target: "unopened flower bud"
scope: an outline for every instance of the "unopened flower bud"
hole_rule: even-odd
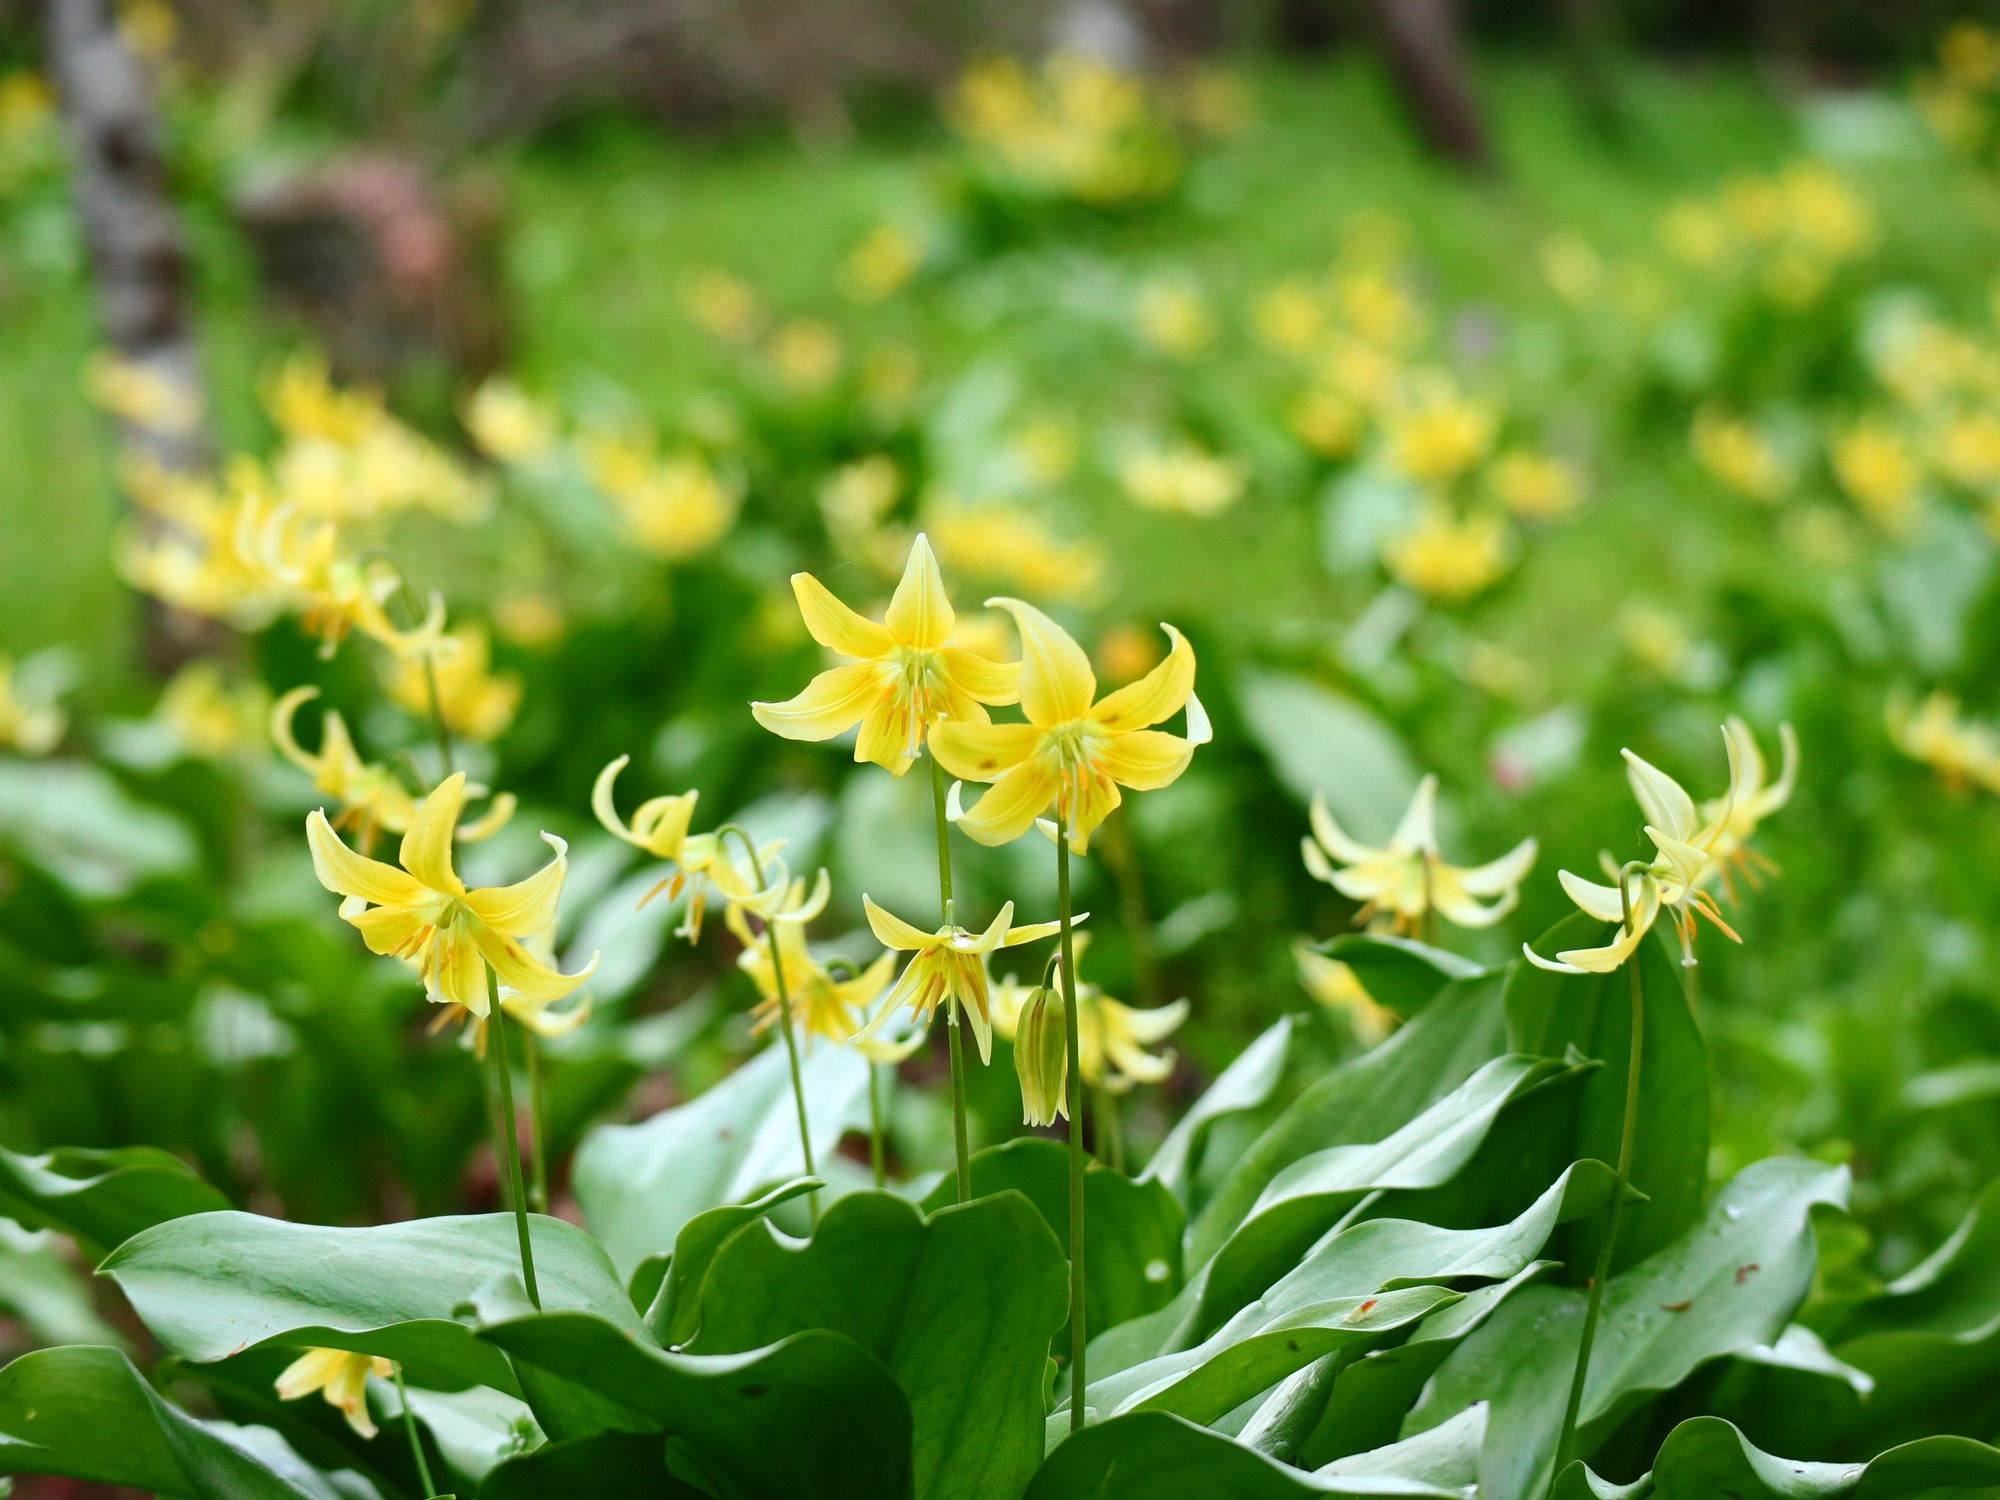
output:
[[[1015,1043],[1015,1063],[1024,1104],[1024,1122],[1030,1125],[1049,1125],[1059,1116],[1067,1117],[1067,1050],[1065,1005],[1061,992],[1040,986],[1031,992],[1021,1011]]]

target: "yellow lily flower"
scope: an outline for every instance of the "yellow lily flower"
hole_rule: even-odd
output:
[[[812,896],[807,898],[804,880],[793,880],[780,907],[770,915],[783,968],[787,998],[796,1022],[804,1031],[809,1045],[814,1034],[844,1043],[854,1036],[867,1009],[887,988],[896,960],[889,952],[847,980],[836,979],[810,952],[803,925],[825,908],[828,888],[824,870]],[[743,945],[737,966],[752,979],[762,997],[754,1010],[753,1032],[762,1033],[777,1025],[782,1011],[768,936],[753,932],[741,907],[731,905],[725,916],[728,927]]]
[[[434,679],[442,717],[452,734],[486,743],[504,733],[519,706],[524,689],[519,676],[491,670],[491,641],[483,625],[464,624],[448,633],[436,632],[428,643],[416,646],[414,636],[399,647],[387,684],[391,698],[414,715],[427,716],[432,712],[431,690]],[[437,622],[442,627],[442,604],[435,606]]]
[[[357,629],[399,654],[425,650],[440,638],[444,624],[443,600],[434,594],[426,618],[411,631],[400,631],[389,621],[385,603],[403,587],[400,575],[384,560],[362,562],[341,554],[337,527],[330,522],[320,524],[301,540],[294,526],[296,514],[290,507],[280,506],[258,525],[260,509],[246,502],[239,516],[238,550],[252,558],[285,588],[301,615],[301,629],[321,642],[320,656],[331,657],[351,629]]]
[[[228,683],[215,661],[197,660],[182,668],[162,691],[152,716],[167,727],[185,752],[210,759],[224,759],[252,747],[260,748],[269,718],[270,697],[261,682]]]
[[[339,914],[360,932],[371,951],[404,959],[420,970],[431,1002],[459,1006],[482,1018],[489,1013],[488,966],[526,1002],[542,1005],[570,994],[596,970],[597,956],[578,974],[564,975],[535,957],[521,942],[553,925],[566,871],[566,844],[544,832],[556,856],[542,871],[512,886],[467,890],[452,867],[451,844],[466,794],[465,773],[446,778],[419,806],[399,850],[400,869],[362,856],[347,848],[318,809],[307,816],[307,832],[316,874],[324,886],[345,898]]]
[[[882,909],[864,894],[864,907],[871,929],[886,948],[915,953],[888,998],[854,1039],[858,1044],[873,1037],[897,1008],[906,1003],[920,1025],[925,1024],[941,1002],[965,1010],[974,1031],[982,1062],[990,1062],[992,1026],[985,956],[999,947],[1013,947],[1051,935],[1060,928],[1057,921],[1012,928],[1013,902],[1007,902],[984,933],[976,934],[955,925],[942,926],[934,932],[923,931]]]
[[[571,1033],[583,1024],[592,1011],[592,997],[585,990],[578,1003],[563,1012],[555,1012],[553,999],[529,1000],[505,982],[498,987],[503,1012],[537,1036],[548,1041]],[[468,1042],[478,1060],[485,1060],[490,1017],[473,1017],[454,1006],[441,1011],[428,1030],[434,1034],[455,1020],[471,1020]],[[523,940],[523,945],[536,960],[552,970],[557,965],[554,950],[554,926]]]
[[[1387,913],[1396,932],[1418,934],[1425,916],[1432,911],[1459,927],[1490,927],[1515,907],[1521,883],[1537,859],[1538,842],[1530,836],[1501,858],[1477,867],[1454,867],[1441,859],[1435,827],[1436,775],[1427,775],[1420,783],[1387,845],[1377,849],[1354,840],[1339,827],[1322,797],[1316,794],[1310,807],[1311,836],[1302,840],[1302,855],[1310,874],[1363,904],[1356,922]]]
[[[1193,649],[1175,627],[1163,625],[1173,645],[1167,657],[1147,675],[1093,703],[1098,682],[1081,647],[1049,617],[1022,601],[1003,597],[986,601],[1013,614],[1023,643],[1019,698],[1028,723],[1003,725],[944,722],[932,730],[930,744],[941,764],[956,777],[995,783],[975,807],[957,816],[960,826],[977,841],[996,846],[1020,837],[1053,803],[1066,821],[1073,851],[1086,853],[1090,834],[1123,801],[1119,786],[1148,791],[1169,785],[1186,769],[1195,747],[1211,738],[1207,717],[1193,691],[1196,664]],[[1189,736],[1184,739],[1149,728],[1186,707]]]
[[[328,1404],[340,1410],[351,1429],[364,1440],[374,1438],[378,1431],[366,1404],[366,1383],[370,1372],[387,1380],[394,1372],[394,1364],[385,1358],[338,1349],[310,1348],[277,1376],[274,1386],[281,1401],[292,1401],[320,1390]]]
[[[741,905],[760,915],[775,909],[786,891],[787,875],[780,864],[776,878],[759,887],[753,878],[745,876],[720,838],[714,833],[690,834],[688,830],[700,792],[655,797],[641,804],[629,825],[617,813],[614,797],[615,780],[631,758],[622,754],[600,772],[593,786],[591,806],[601,825],[619,839],[677,868],[640,900],[641,907],[663,891],[673,900],[692,882],[688,912],[677,934],[698,942],[710,884],[720,891],[732,909]],[[784,846],[783,841],[770,841],[758,849],[758,863],[769,865]]]
[[[1357,1037],[1365,1046],[1372,1046],[1383,1040],[1396,1025],[1396,1013],[1375,1001],[1349,965],[1315,950],[1307,940],[1301,938],[1294,941],[1293,951],[1301,986],[1312,999],[1329,1010],[1346,1012]]]
[[[1674,780],[1627,749],[1623,751],[1630,785],[1647,819],[1645,831],[1658,850],[1655,859],[1637,872],[1628,922],[1625,895],[1619,886],[1598,885],[1562,869],[1558,876],[1566,892],[1581,909],[1600,920],[1620,924],[1611,944],[1599,948],[1562,951],[1555,960],[1544,959],[1524,943],[1523,953],[1535,966],[1561,973],[1611,973],[1627,961],[1664,909],[1669,915],[1681,940],[1684,966],[1693,966],[1697,915],[1707,918],[1733,940],[1741,942],[1700,884],[1729,823],[1742,783],[1738,741],[1724,730],[1731,769],[1729,794],[1708,806],[1722,809],[1705,824],[1700,822],[1691,796]]]
[[[55,702],[26,702],[14,687],[15,668],[11,659],[0,655],[0,747],[11,748],[27,756],[44,756],[59,743],[67,723],[67,714]]]
[[[792,583],[808,630],[822,646],[856,660],[819,674],[799,696],[782,703],[752,703],[757,722],[785,739],[816,741],[832,738],[859,724],[855,761],[872,761],[901,777],[914,761],[927,729],[942,722],[987,725],[985,705],[1017,702],[1020,669],[947,644],[956,621],[928,540],[919,532],[881,625],[849,609],[808,572],[793,574]]]
[[[2000,792],[2000,735],[1988,724],[1967,721],[1961,714],[1959,699],[1942,689],[1933,691],[1914,711],[1903,694],[1891,695],[1885,711],[1890,738],[1905,754],[1934,768],[1951,790],[1961,792],[1973,783],[1993,792]]]
[[[501,377],[492,377],[482,384],[467,401],[462,414],[466,428],[481,451],[498,462],[508,464],[531,464],[550,453],[558,439],[556,419],[547,405],[528,396],[518,385]]]
[[[1776,865],[1748,844],[1761,822],[1787,804],[1796,786],[1799,758],[1798,739],[1789,722],[1779,725],[1783,764],[1777,781],[1766,784],[1767,766],[1754,735],[1740,716],[1731,715],[1723,729],[1733,748],[1733,760],[1741,775],[1733,798],[1712,799],[1702,804],[1701,815],[1705,820],[1722,820],[1722,827],[1703,878],[1720,882],[1733,900],[1732,873],[1741,873],[1754,889],[1759,883],[1759,872],[1776,873]]]
[[[1158,1084],[1172,1074],[1174,1053],[1155,1055],[1145,1049],[1164,1040],[1184,1022],[1191,1008],[1185,998],[1153,1009],[1135,1007],[1106,996],[1100,987],[1083,979],[1083,960],[1090,934],[1078,932],[1071,937],[1077,965],[1075,992],[1078,1011],[1079,1059],[1083,1081],[1091,1087],[1103,1086],[1115,1093],[1125,1093],[1136,1084]],[[1015,1041],[1025,1006],[1034,989],[1009,975],[995,987],[993,995],[993,1028],[1004,1040]],[[1048,988],[1061,992],[1059,959],[1050,977]],[[1056,1113],[1067,1119],[1066,1100],[1058,1093]]]

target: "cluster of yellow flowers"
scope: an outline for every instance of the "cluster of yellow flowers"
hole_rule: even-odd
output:
[[[39,74],[24,69],[0,76],[0,197],[12,192],[49,162],[55,153],[54,100],[52,92]]]
[[[1139,78],[1074,52],[1051,55],[1036,75],[1012,57],[997,57],[975,65],[960,80],[946,106],[947,117],[987,171],[1017,190],[1104,207],[1154,200],[1170,193],[1182,176],[1186,158],[1170,119]]]
[[[774,320],[750,283],[724,270],[709,268],[694,275],[684,291],[683,306],[690,319],[707,334],[727,344],[756,353],[766,375],[791,397],[810,398],[826,394],[848,365],[848,353],[837,330],[820,318],[805,316]],[[859,247],[849,268],[848,290],[861,301],[882,301],[902,288],[917,269],[921,252],[913,238],[893,226],[880,229]],[[863,370],[864,383],[893,380],[894,372],[879,368]]]
[[[1992,725],[1966,720],[1956,696],[1941,689],[1932,692],[1920,705],[1912,706],[1905,694],[1891,695],[1885,715],[1891,739],[1905,754],[1932,767],[1952,790],[1960,793],[1974,786],[2000,794],[2000,733]]]
[[[1730,284],[1750,284],[1780,307],[1795,310],[1810,306],[1821,297],[1840,268],[1873,248],[1880,230],[1873,210],[1833,169],[1808,160],[1769,174],[1743,174],[1732,179],[1712,198],[1683,200],[1670,208],[1662,224],[1662,239],[1670,256],[1684,268],[1720,278]]]
[[[27,691],[19,683],[15,665],[10,657],[0,655],[0,748],[35,757],[48,754],[60,741],[68,723],[68,715],[51,695]]]
[[[1984,26],[1966,20],[1949,27],[1940,40],[1936,69],[1919,78],[1914,97],[1919,111],[1941,141],[1964,156],[1991,163],[2000,140],[1996,107],[2000,107],[2000,37]]]
[[[1213,455],[1190,441],[1178,440],[1163,444],[1144,443],[1133,446],[1120,460],[1117,474],[1127,499],[1143,509],[1182,514],[1203,519],[1215,517],[1235,504],[1246,488],[1248,476],[1243,463]]]

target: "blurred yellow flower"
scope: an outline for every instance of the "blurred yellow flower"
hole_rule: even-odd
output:
[[[1762,433],[1747,423],[1710,406],[1696,412],[1690,438],[1697,459],[1711,475],[1739,495],[1767,504],[1783,500],[1791,490],[1794,477],[1776,449]]]
[[[1490,448],[1498,429],[1498,414],[1490,404],[1462,396],[1442,383],[1390,418],[1386,426],[1390,460],[1401,473],[1422,483],[1443,484],[1477,464]]]
[[[24,695],[17,685],[15,665],[11,658],[0,654],[0,746],[28,756],[38,757],[49,753],[60,741],[68,722],[66,713],[53,701]]]
[[[290,356],[263,384],[263,401],[272,419],[288,438],[317,439],[342,446],[355,446],[387,418],[379,391],[372,388],[337,389],[332,383],[325,358],[308,350]]]
[[[1671,206],[1662,223],[1662,239],[1671,256],[1689,266],[1701,269],[1710,269],[1720,264],[1732,249],[1729,226],[1720,212],[1710,204],[1684,201]]]
[[[364,1440],[374,1439],[378,1430],[367,1407],[366,1384],[370,1372],[387,1380],[394,1372],[395,1366],[385,1358],[338,1349],[311,1348],[290,1364],[276,1377],[275,1386],[280,1401],[294,1401],[319,1390],[328,1404],[339,1410],[352,1430]]]
[[[982,1062],[990,1062],[992,1029],[986,955],[999,948],[1016,946],[1055,934],[1061,923],[1054,922],[1012,927],[1013,902],[1006,903],[983,934],[950,924],[927,933],[886,911],[864,894],[864,907],[872,932],[887,949],[914,953],[889,996],[854,1039],[858,1043],[872,1039],[895,1010],[906,1005],[920,1026],[925,1025],[941,1003],[964,1012],[974,1031]]]
[[[889,298],[908,284],[922,266],[923,246],[913,233],[900,225],[885,223],[871,230],[847,257],[844,274],[845,285],[849,296],[863,303],[879,303]]]
[[[17,70],[0,77],[0,142],[11,142],[39,131],[53,118],[55,104],[54,93],[39,74],[26,70]]]
[[[1044,417],[1027,422],[1014,434],[1010,445],[1028,479],[1036,485],[1053,485],[1062,482],[1073,472],[1079,455],[1079,441],[1074,425],[1060,418]]]
[[[1495,584],[1513,564],[1514,537],[1503,516],[1483,511],[1458,518],[1444,505],[1433,503],[1422,506],[1414,526],[1382,544],[1383,561],[1392,575],[1412,590],[1445,603],[1463,602]]]
[[[1936,436],[1935,462],[1940,470],[1954,482],[1969,489],[1984,491],[2000,488],[2000,416],[1986,411],[1973,411],[1948,420]]]
[[[614,798],[615,780],[631,759],[622,754],[602,769],[595,781],[591,801],[593,813],[608,832],[659,860],[676,865],[675,871],[655,885],[639,903],[642,907],[664,891],[671,901],[692,884],[688,913],[676,934],[698,942],[710,885],[733,907],[740,904],[759,915],[774,911],[786,892],[789,877],[777,857],[785,843],[772,840],[756,848],[756,860],[766,871],[764,885],[757,884],[757,870],[743,871],[721,837],[714,833],[692,834],[688,832],[700,792],[652,797],[639,806],[629,825],[617,813]]]
[[[2000,734],[1989,724],[1966,721],[1955,695],[1938,688],[1913,710],[1905,694],[1891,694],[1885,712],[1890,739],[1908,756],[1932,767],[1953,791],[1962,792],[1972,784],[2000,794]]]
[[[1385,349],[1404,348],[1423,332],[1423,315],[1418,303],[1390,272],[1378,266],[1368,266],[1336,276],[1333,288],[1334,309],[1343,323],[1364,341]]]
[[[1079,931],[1071,936],[1077,971],[1074,989],[1078,1010],[1079,1060],[1083,1083],[1122,1095],[1136,1084],[1158,1084],[1172,1074],[1174,1053],[1157,1055],[1145,1050],[1163,1041],[1184,1022],[1191,1008],[1185,999],[1152,1009],[1134,1007],[1106,996],[1099,986],[1081,977],[1090,934]],[[1010,975],[993,988],[993,1030],[1005,1040],[1016,1041],[1026,1004],[1033,990]],[[1047,987],[1060,993],[1060,962],[1058,958]],[[1066,1100],[1057,1095],[1055,1113],[1067,1119]]]
[[[115,566],[128,584],[171,605],[248,629],[261,628],[287,607],[289,590],[244,546],[266,515],[266,501],[255,465],[236,465],[232,472],[232,492],[226,496],[207,479],[171,474],[150,461],[134,460],[120,466],[127,489],[150,516],[129,518],[119,529],[114,544]]]
[[[154,717],[169,728],[179,745],[189,754],[210,759],[225,759],[263,745],[270,713],[270,697],[262,682],[253,680],[230,684],[216,662],[200,658],[183,667],[163,689],[154,711]]]
[[[745,281],[724,271],[710,269],[698,273],[689,284],[684,295],[684,307],[691,319],[708,334],[730,342],[742,344],[754,338],[762,326],[764,314],[756,292]]]
[[[784,974],[786,995],[795,1024],[804,1032],[809,1044],[815,1034],[844,1044],[853,1038],[869,1008],[885,992],[895,968],[895,955],[885,952],[875,962],[846,980],[836,979],[810,952],[803,926],[825,906],[825,872],[813,897],[807,898],[804,880],[794,881],[772,917]],[[755,1009],[754,1033],[766,1032],[780,1021],[781,1007],[768,939],[752,931],[740,907],[731,905],[724,920],[743,947],[737,958],[738,967],[752,979],[762,999]]]
[[[952,125],[997,172],[1030,191],[1105,206],[1157,198],[1175,186],[1183,167],[1180,147],[1138,78],[1075,52],[1058,52],[1045,62],[1037,79],[1013,58],[999,57],[973,65],[960,81],[945,111]]]
[[[433,682],[438,699],[437,709],[452,734],[483,742],[497,738],[510,724],[522,698],[522,680],[513,673],[491,671],[491,643],[483,625],[468,623],[441,635],[433,648],[404,656],[391,665],[387,687],[392,699],[414,715],[431,715]]]
[[[594,434],[582,446],[586,467],[596,485],[609,499],[635,541],[653,555],[671,561],[685,560],[707,551],[726,535],[736,518],[739,497],[702,456],[691,451],[663,459],[656,456],[650,436]]]
[[[1617,620],[1618,633],[1627,652],[1644,668],[1658,676],[1671,680],[1682,680],[1689,670],[1696,650],[1696,643],[1685,621],[1678,615],[1654,605],[1630,600],[1621,608]]]
[[[502,594],[493,601],[492,610],[494,624],[504,639],[523,648],[538,649],[552,646],[562,638],[566,628],[565,618],[558,602],[546,593],[531,589],[516,589]]]
[[[466,794],[466,775],[461,771],[446,779],[421,803],[401,843],[399,869],[356,854],[341,841],[319,809],[308,815],[307,832],[316,874],[323,885],[344,898],[339,914],[359,931],[370,951],[406,960],[421,973],[431,1002],[458,1006],[481,1018],[489,1013],[488,968],[529,1005],[542,1006],[570,994],[596,970],[597,955],[576,975],[564,975],[533,955],[520,940],[538,936],[554,924],[566,869],[566,844],[544,832],[556,857],[539,872],[515,885],[467,890],[452,867],[452,842]]]
[[[943,499],[929,508],[928,525],[940,556],[957,572],[1049,600],[1074,600],[1093,595],[1103,580],[1108,564],[1102,545],[1089,537],[1070,543],[1061,542],[1036,516],[1016,506],[998,503],[964,506]]]
[[[894,459],[885,454],[874,454],[844,465],[830,474],[819,490],[818,502],[829,537],[837,547],[854,554],[862,552],[902,493],[902,476]]]
[[[1156,640],[1138,626],[1130,623],[1121,623],[1110,627],[1101,634],[1094,654],[1097,667],[1103,678],[1111,684],[1120,686],[1138,679],[1158,664],[1164,655]]]
[[[1543,276],[1561,299],[1574,307],[1584,307],[1595,301],[1605,287],[1606,275],[1603,260],[1587,240],[1571,231],[1552,236],[1542,244],[1539,259]]]
[[[1953,80],[1972,87],[1989,88],[2000,82],[2000,39],[1986,28],[1973,22],[1960,21],[1947,28],[1938,46],[1939,64]]]
[[[88,395],[100,408],[146,431],[174,437],[192,432],[202,419],[203,405],[198,389],[188,382],[173,379],[155,367],[129,359],[109,349],[94,354],[85,366],[84,384]]]
[[[1338,460],[1351,456],[1358,447],[1365,429],[1364,414],[1355,401],[1340,391],[1316,385],[1300,392],[1288,406],[1287,415],[1291,430],[1311,449],[1323,458]]]
[[[966,780],[994,783],[976,805],[956,819],[973,839],[992,846],[1007,843],[1023,835],[1053,804],[1066,824],[1073,851],[1086,853],[1090,834],[1123,801],[1119,786],[1148,791],[1169,785],[1186,769],[1195,747],[1211,737],[1207,717],[1194,693],[1195,652],[1176,628],[1163,624],[1173,646],[1166,659],[1144,677],[1095,702],[1097,683],[1083,649],[1047,615],[1017,599],[1001,598],[987,601],[1012,613],[1023,642],[1018,691],[1026,724],[990,724],[947,721],[931,729],[930,748],[947,771]],[[1186,708],[1189,733],[1185,739],[1150,728]]]
[[[1167,445],[1135,448],[1122,457],[1117,468],[1126,498],[1142,508],[1184,514],[1205,520],[1231,507],[1244,493],[1247,477],[1243,464],[1209,454],[1191,443],[1175,442]]]
[[[426,618],[405,632],[391,624],[385,605],[404,588],[400,575],[383,559],[360,561],[342,552],[338,529],[331,521],[301,527],[298,516],[281,506],[254,526],[250,509],[244,511],[239,547],[287,591],[287,606],[298,611],[303,632],[320,642],[320,656],[331,657],[353,628],[404,657],[436,649],[445,624],[442,600],[434,594]]]
[[[956,620],[928,539],[918,534],[883,622],[879,625],[847,607],[809,573],[794,573],[792,583],[808,630],[823,647],[855,660],[820,674],[799,696],[782,703],[752,703],[757,722],[778,735],[793,740],[826,740],[861,725],[853,758],[879,764],[901,777],[913,763],[928,729],[945,721],[985,726],[989,720],[983,705],[1017,701],[1020,666],[996,662],[948,644]]]
[[[784,323],[774,333],[767,351],[773,369],[782,385],[795,394],[812,395],[824,391],[840,373],[844,355],[839,335],[824,321],[811,318],[797,318]]]
[[[1537,859],[1538,842],[1530,836],[1501,858],[1477,867],[1456,867],[1442,860],[1435,829],[1436,776],[1424,776],[1388,843],[1380,848],[1364,845],[1341,830],[1322,796],[1315,795],[1310,810],[1311,835],[1301,841],[1302,856],[1311,875],[1362,904],[1357,923],[1385,916],[1394,932],[1419,936],[1426,916],[1432,912],[1460,927],[1483,928],[1495,924],[1518,904],[1519,886]]]
[[[1164,275],[1151,278],[1140,287],[1135,306],[1135,323],[1142,338],[1158,351],[1181,359],[1198,353],[1212,341],[1216,330],[1213,316],[1198,287],[1182,276]]]
[[[282,756],[311,777],[316,790],[340,804],[332,826],[352,830],[363,853],[371,850],[377,829],[398,835],[407,831],[416,811],[415,800],[388,766],[365,762],[356,750],[339,710],[329,708],[323,715],[320,748],[317,754],[305,751],[296,738],[294,722],[299,707],[320,695],[317,686],[302,686],[285,693],[273,706],[270,716],[270,735]]]
[[[1548,521],[1563,518],[1575,509],[1582,498],[1582,483],[1574,468],[1555,456],[1514,449],[1499,456],[1487,471],[1486,479],[1496,499],[1513,515],[1526,520]]]
[[[468,400],[462,416],[467,430],[482,452],[498,462],[509,464],[531,463],[551,452],[557,440],[557,423],[550,407],[533,399],[510,380],[496,376],[483,383]]]
[[[1862,423],[1838,435],[1831,443],[1830,456],[1835,475],[1844,491],[1879,528],[1893,536],[1908,535],[1916,520],[1923,469],[1910,447],[1896,431],[1879,423]]]
[[[1294,941],[1293,952],[1301,986],[1314,1001],[1331,1011],[1346,1014],[1358,1040],[1368,1047],[1377,1044],[1393,1030],[1397,1020],[1395,1012],[1376,1002],[1349,965],[1320,952],[1303,937]]]
[[[1309,287],[1294,280],[1276,285],[1259,299],[1253,311],[1253,321],[1262,340],[1273,349],[1286,354],[1298,355],[1308,352],[1319,339],[1326,325],[1328,311],[1320,297]]]

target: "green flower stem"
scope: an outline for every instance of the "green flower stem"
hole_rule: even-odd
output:
[[[401,1403],[405,1427],[421,1486],[426,1497],[436,1496],[437,1492],[420,1438],[416,1420],[410,1404],[400,1364],[392,1364],[392,1373]]]
[[[886,1174],[883,1125],[880,1094],[880,1067],[872,1060],[867,1063],[868,1069],[870,1120],[870,1156],[873,1184],[877,1191],[885,1190]]]
[[[962,1204],[971,1198],[965,1068],[957,1003],[955,999],[948,1004],[947,1013],[955,1140],[957,1197]],[[934,811],[937,835],[940,896],[943,926],[952,926],[955,921],[947,808],[947,792],[943,768],[933,752],[930,756]]]
[[[449,777],[454,771],[454,746],[443,708],[441,691],[434,657],[426,651],[424,662],[433,728],[442,758],[444,776]]]
[[[1093,1116],[1096,1129],[1096,1141],[1097,1155],[1114,1170],[1123,1173],[1125,1169],[1123,1133],[1117,1098],[1107,1086],[1099,1085],[1094,1089]]]
[[[520,1159],[510,1066],[507,1057],[505,1017],[498,994],[498,977],[495,973],[490,979],[492,997],[488,1021],[495,1075],[500,1094],[503,1123],[502,1139],[517,1226],[523,1278],[528,1298],[537,1311],[541,1309],[528,1221],[528,1209]]]
[[[1626,1094],[1619,1157],[1605,1228],[1589,1290],[1584,1321],[1557,1450],[1551,1487],[1575,1454],[1576,1429],[1605,1288],[1611,1274],[1614,1251],[1632,1164],[1638,1119],[1644,1034],[1644,1000],[1638,949],[1626,959],[1631,981],[1631,1037]],[[1627,932],[1631,930],[1632,913],[1629,883],[1634,866],[1620,872],[1620,890]]]
[[[1079,1432],[1085,1421],[1087,1332],[1085,1322],[1083,1089],[1075,979],[1069,844],[1066,820],[1059,800],[1056,821],[1060,971],[1065,1004],[1067,1072],[1066,1086],[1069,1123],[1069,1224],[1071,1368],[1071,1433]]]
[[[522,1037],[530,1091],[530,1113],[532,1168],[532,1188],[530,1203],[535,1212],[546,1214],[549,1210],[549,1186],[546,1143],[546,1106],[539,1057],[538,1039],[532,1030],[524,1026]]]

